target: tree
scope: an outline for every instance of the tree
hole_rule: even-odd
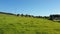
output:
[[[22,13],[21,16],[24,16]]]
[[[17,14],[18,17],[20,14]]]

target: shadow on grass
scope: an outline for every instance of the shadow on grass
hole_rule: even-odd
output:
[[[3,28],[0,28],[0,34],[4,34]]]
[[[48,34],[48,32],[40,32],[36,31],[36,34]]]
[[[60,29],[53,29],[56,31],[60,31]]]
[[[46,32],[42,32],[42,34],[49,34]]]
[[[41,32],[36,32],[36,34],[41,34]]]

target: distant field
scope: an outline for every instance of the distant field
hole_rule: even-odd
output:
[[[59,22],[55,22],[45,19],[41,18],[37,18],[27,17],[16,16],[3,14],[0,14],[0,34],[60,34],[60,23]]]

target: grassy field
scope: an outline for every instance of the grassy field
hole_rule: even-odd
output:
[[[60,23],[59,22],[55,22],[45,19],[41,18],[37,18],[27,17],[16,16],[3,14],[0,14],[0,34],[60,34]]]

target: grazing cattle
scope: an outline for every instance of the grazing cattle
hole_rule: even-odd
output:
[[[60,15],[56,15],[58,14],[54,15],[50,15],[50,20],[57,20],[55,21],[59,20],[60,22]]]

